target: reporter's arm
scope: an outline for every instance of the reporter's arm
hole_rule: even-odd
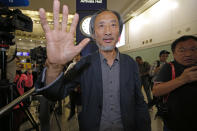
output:
[[[185,82],[178,77],[179,78],[177,78],[173,80],[171,80],[167,82],[155,82],[153,87],[153,91],[152,92],[154,96],[161,96],[169,93],[179,87],[185,84]]]
[[[195,67],[192,67],[185,69],[181,75],[173,80],[171,80],[164,82],[155,82],[155,85],[153,87],[153,95],[158,96],[164,95],[169,93],[183,85],[187,83],[190,83],[194,81],[197,81],[197,66],[193,66]],[[167,74],[168,70],[167,72],[166,70],[162,68],[161,72],[160,72],[162,75],[162,72],[166,72]],[[167,76],[172,75],[168,73]]]

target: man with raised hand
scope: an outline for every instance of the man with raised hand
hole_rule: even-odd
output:
[[[68,15],[68,10],[67,6],[63,5],[63,11],[62,26],[59,25],[59,13],[60,3],[58,0],[54,0],[53,12],[54,14],[54,28],[52,31],[48,26],[44,10],[40,8],[40,15],[41,23],[45,33],[47,41],[47,63],[46,61],[47,68],[45,68],[41,77],[40,81],[38,81],[36,86],[37,90],[42,90],[45,97],[52,100],[62,99],[67,96],[72,88],[76,87],[76,85],[80,84],[82,96],[81,98],[82,102],[82,110],[79,115],[79,125],[80,131],[146,131],[150,131],[151,129],[149,113],[142,94],[140,90],[140,83],[138,70],[136,62],[132,58],[127,55],[121,54],[116,47],[117,42],[122,30],[123,22],[120,16],[117,12],[108,10],[99,11],[92,16],[90,23],[90,32],[92,37],[96,42],[99,49],[98,51],[81,59],[64,77],[63,72],[64,65],[74,58],[88,42],[88,38],[84,39],[81,43],[76,46],[74,44],[74,35],[79,17],[76,13],[71,26],[70,31],[66,32],[66,28]]]

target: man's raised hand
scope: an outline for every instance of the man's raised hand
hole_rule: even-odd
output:
[[[184,70],[184,71],[181,75],[180,77],[182,81],[183,82],[185,83],[183,84],[193,82],[193,81],[197,81],[197,66],[193,66],[191,67],[190,67]]]
[[[54,28],[52,29],[51,30],[47,22],[45,10],[42,7],[39,11],[41,24],[45,34],[47,43],[46,47],[47,51],[47,59],[48,63],[53,64],[63,65],[70,61],[78,54],[79,54],[82,49],[86,46],[89,41],[89,38],[87,38],[83,40],[76,46],[74,44],[74,37],[77,25],[79,18],[78,14],[75,14],[69,31],[67,31],[68,12],[68,8],[65,4],[63,7],[62,23],[60,26],[59,21],[59,16],[60,4],[59,0],[54,0],[53,7],[53,12]]]

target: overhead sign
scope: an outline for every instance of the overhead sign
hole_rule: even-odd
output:
[[[80,11],[87,10],[85,11],[89,10],[93,10],[106,9],[107,7],[107,0],[76,0],[76,11]]]
[[[24,6],[28,6],[29,4],[29,0],[0,0],[0,3],[2,3],[6,6],[11,7]]]

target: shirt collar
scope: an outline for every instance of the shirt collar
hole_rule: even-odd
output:
[[[179,63],[178,63],[175,59],[174,62],[178,68],[183,69],[183,70],[189,67],[192,67],[190,66],[185,66]]]
[[[118,48],[115,48],[116,53],[116,57],[115,57],[114,61],[119,61],[120,59],[119,55],[120,55]],[[102,62],[107,61],[105,57],[99,52],[100,56],[100,58]]]

